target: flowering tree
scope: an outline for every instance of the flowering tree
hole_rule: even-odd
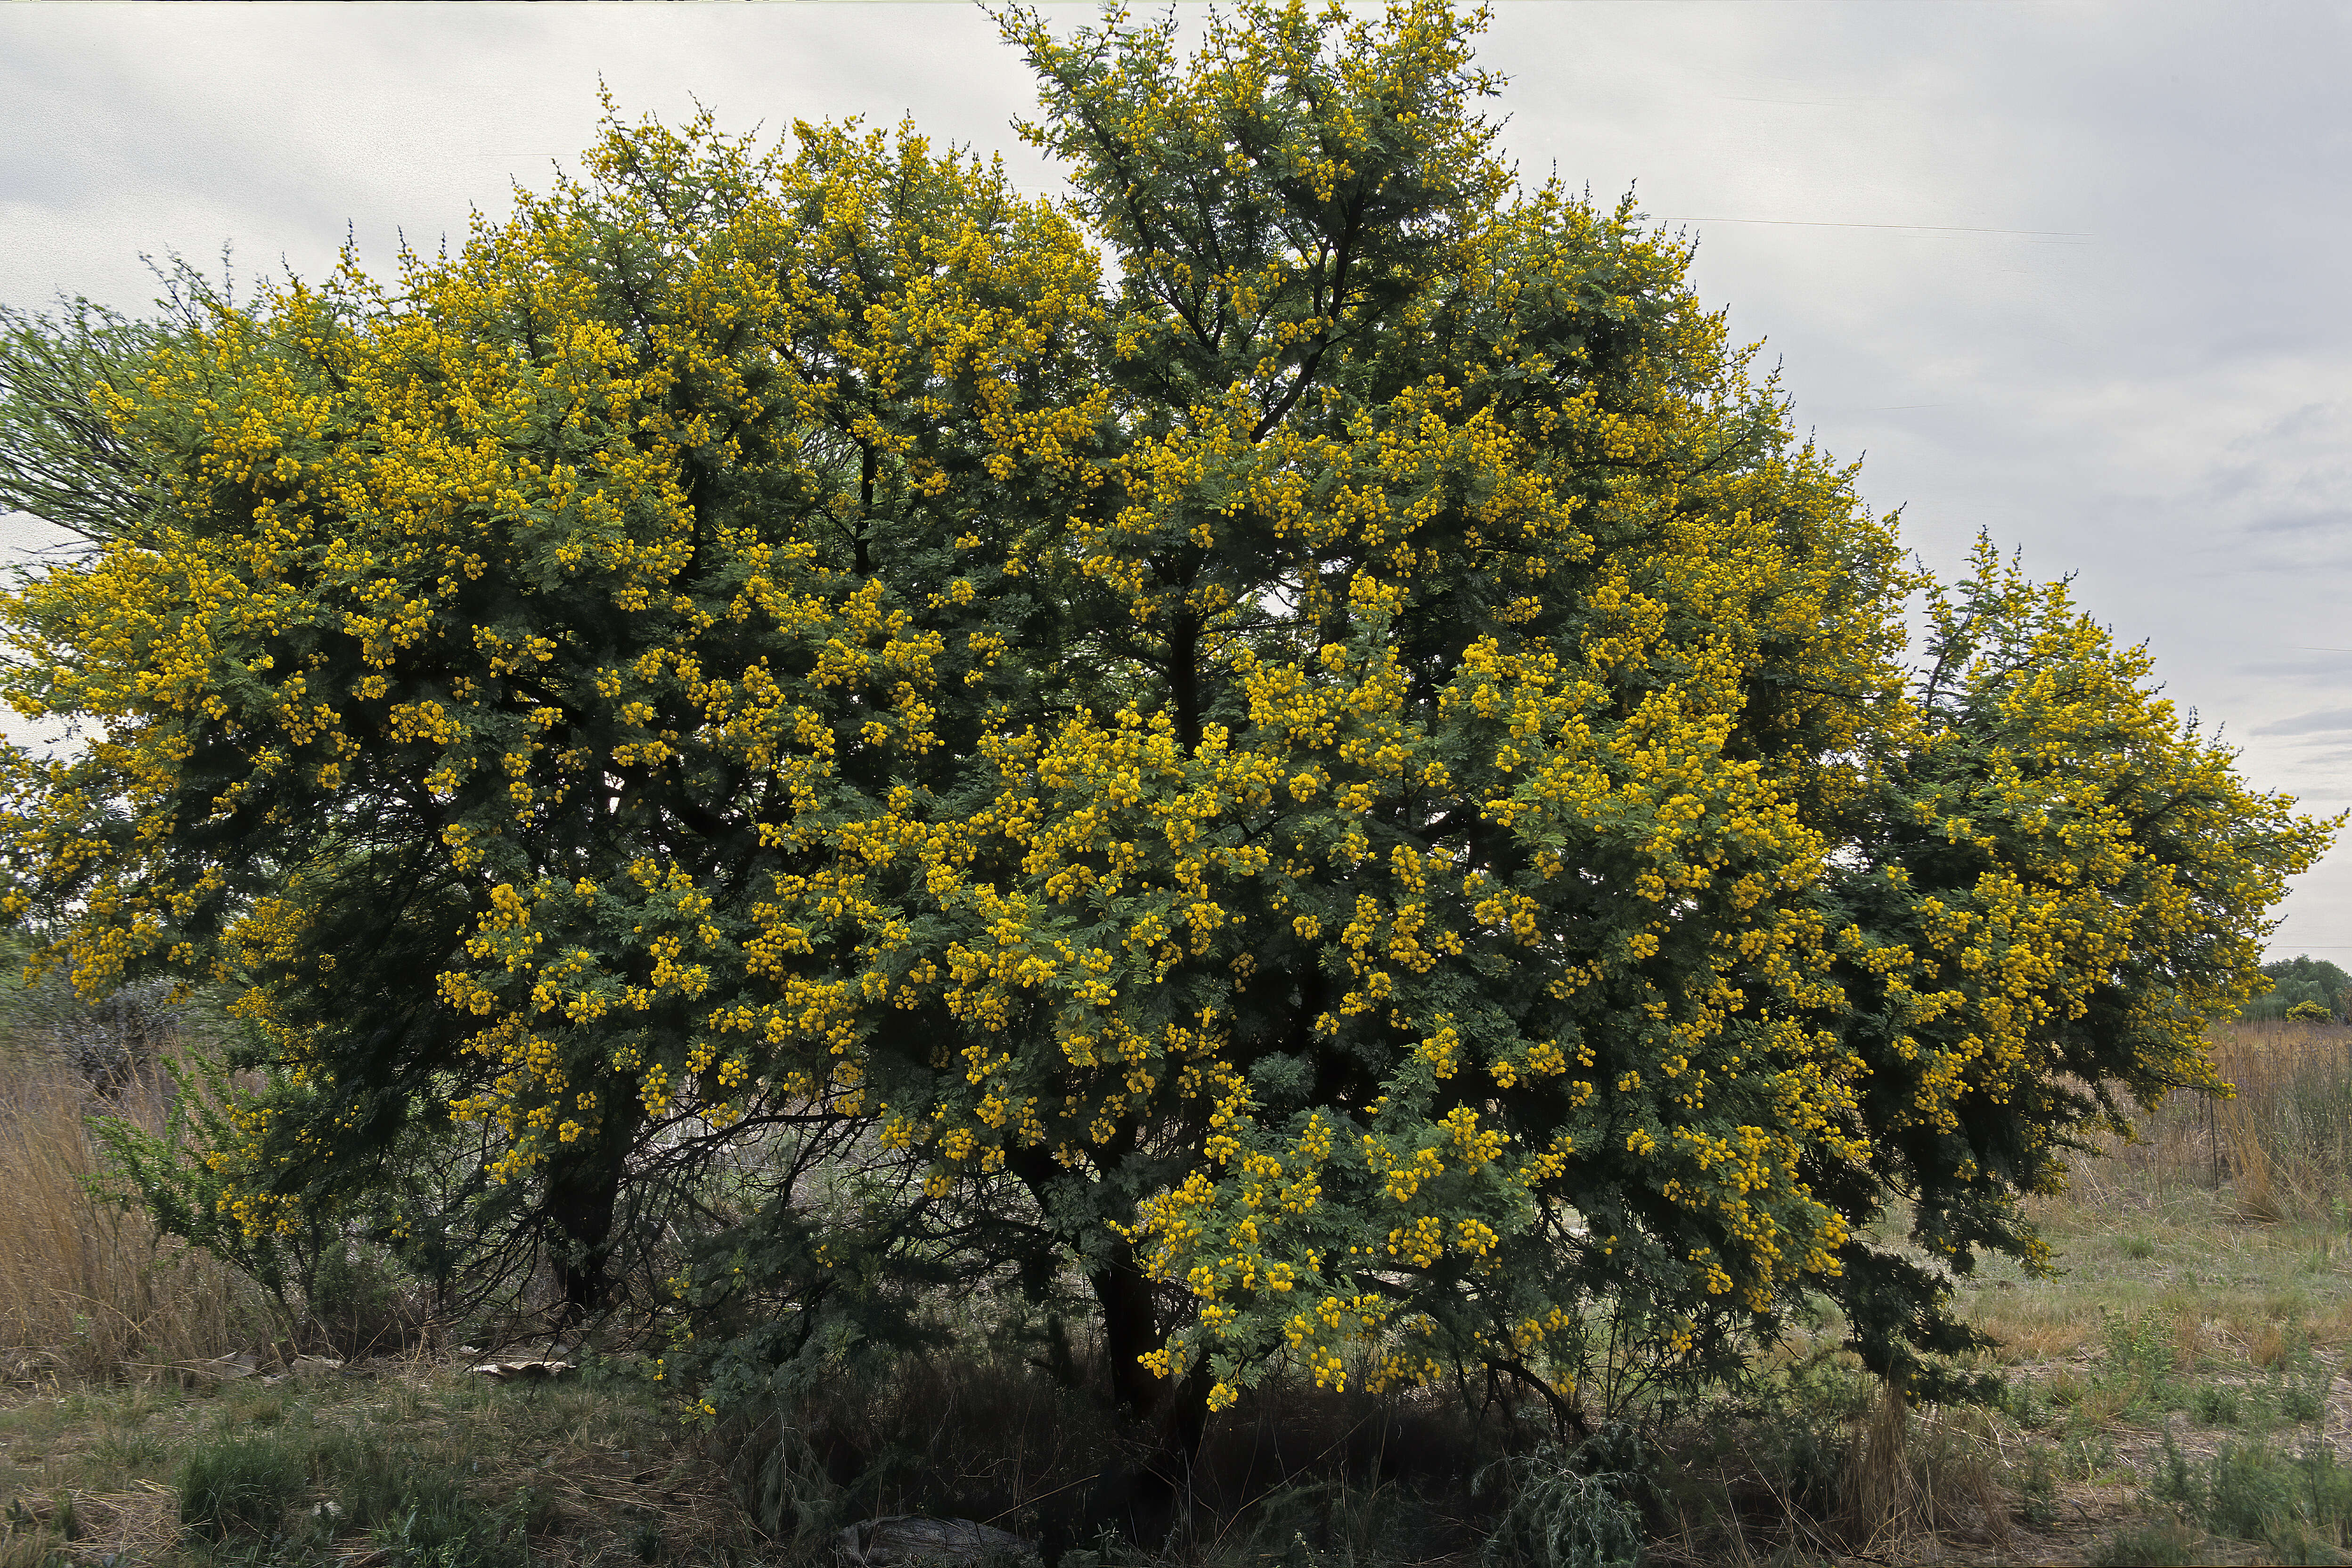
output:
[[[488,1173],[553,1239],[574,1305],[594,1304],[629,1193],[692,1152],[757,1166],[787,1129],[831,1128],[900,1173],[829,1231],[788,1194],[738,1215],[676,1285],[707,1321],[740,1326],[722,1387],[794,1352],[820,1301],[905,1278],[960,1237],[994,1266],[1087,1281],[1121,1398],[1189,1424],[1284,1358],[1327,1382],[1510,1379],[1578,1425],[1595,1380],[1721,1372],[1809,1294],[1840,1304],[1871,1364],[1909,1376],[1970,1337],[1943,1314],[1946,1276],[1859,1238],[1903,1201],[1916,1240],[1958,1269],[1983,1247],[2038,1258],[2015,1199],[2056,1184],[2080,1130],[2208,1076],[2200,1029],[2252,987],[2263,910],[2326,842],[2153,695],[2145,661],[1990,555],[1935,604],[1925,669],[1904,664],[1903,600],[1926,584],[1686,287],[1687,250],[1552,186],[1519,189],[1475,114],[1475,20],[1419,0],[1374,21],[1252,4],[1180,59],[1171,24],[1050,33],[1034,13],[1002,17],[1044,89],[1032,139],[1061,160],[1077,196],[1060,210],[916,136],[801,125],[790,157],[691,128],[608,127],[585,172],[381,290],[351,266],[158,337],[92,386],[118,485],[125,449],[146,465],[88,556],[34,574],[9,601],[11,701],[87,727],[79,752],[10,761],[12,907],[78,914],[59,948],[87,988],[150,970],[236,984],[274,1078],[207,1150],[224,1212],[255,1234],[371,1180],[365,1152],[437,1118],[480,1129]]]

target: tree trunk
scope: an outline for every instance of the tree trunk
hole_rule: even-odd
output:
[[[552,1258],[552,1270],[562,1299],[560,1321],[566,1328],[585,1321],[605,1306],[610,1286],[608,1268],[626,1141],[607,1135],[567,1159],[551,1163],[543,1215]]]
[[[1118,1407],[1159,1430],[1178,1476],[1160,1475],[1163,1481],[1180,1478],[1196,1453],[1205,1426],[1207,1393],[1211,1384],[1205,1367],[1198,1367],[1179,1381],[1161,1380],[1139,1362],[1140,1357],[1161,1347],[1164,1331],[1155,1309],[1152,1287],[1128,1241],[1120,1239],[1087,1260],[1086,1274],[1100,1314],[1111,1394]],[[1027,1185],[1043,1213],[1055,1213],[1055,1186],[1066,1177],[1041,1149],[1017,1150],[1009,1163],[1013,1173]]]
[[[1140,1356],[1159,1348],[1160,1337],[1149,1286],[1128,1245],[1120,1243],[1113,1258],[1088,1275],[1102,1314],[1112,1394],[1119,1405],[1139,1415],[1150,1416],[1160,1405],[1166,1384],[1139,1362]]]
[[[1108,1262],[1087,1276],[1102,1314],[1112,1392],[1118,1405],[1154,1427],[1164,1437],[1169,1453],[1181,1468],[1189,1466],[1200,1445],[1205,1427],[1209,1383],[1206,1366],[1198,1366],[1176,1381],[1156,1377],[1139,1358],[1160,1347],[1163,1332],[1154,1311],[1150,1283],[1124,1242]]]

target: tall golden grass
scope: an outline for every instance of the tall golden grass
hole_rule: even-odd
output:
[[[2254,1221],[2352,1221],[2352,1028],[2330,1023],[2263,1019],[2216,1025],[2209,1038],[2218,1076],[2235,1091],[2225,1099],[2183,1092],[2138,1121],[2138,1142],[2106,1143],[2102,1159],[2076,1161],[2073,1185],[2077,1195],[2097,1201],[2119,1189],[2189,1185],[2224,1188],[2241,1215]]]
[[[101,1103],[55,1054],[0,1039],[0,1358],[16,1378],[109,1378],[157,1373],[177,1362],[220,1354],[268,1334],[267,1306],[251,1284],[213,1259],[158,1235],[146,1221],[89,1194],[84,1181],[100,1171],[100,1155],[87,1121],[92,1111],[127,1114],[154,1129],[164,1111],[164,1079],[136,1081]]]
[[[2260,1220],[2346,1218],[2352,1201],[2352,1028],[2328,1024],[2277,1020],[2237,1025],[2216,1034],[2215,1059],[2221,1077],[2235,1088],[2235,1096],[2214,1106],[2213,1125],[2239,1208],[2249,1217]]]

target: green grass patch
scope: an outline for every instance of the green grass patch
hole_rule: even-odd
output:
[[[215,1542],[238,1535],[272,1534],[307,1490],[310,1478],[307,1456],[280,1437],[258,1436],[206,1443],[190,1450],[181,1468],[177,1484],[180,1524],[194,1535]]]
[[[2175,1521],[2153,1521],[2121,1531],[2103,1544],[2088,1559],[2089,1568],[2188,1568],[2207,1560],[2200,1552],[2204,1539],[2196,1531]]]

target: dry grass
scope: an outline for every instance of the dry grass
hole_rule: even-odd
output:
[[[2226,1098],[2178,1093],[2155,1113],[2141,1117],[2137,1142],[2108,1142],[2099,1158],[2077,1163],[2072,1197],[2076,1206],[2111,1208],[2120,1200],[2180,1186],[2225,1187],[2243,1218],[2258,1222],[2332,1220],[2340,1228],[2352,1219],[2352,1026],[2274,1020],[2217,1025],[2209,1037],[2218,1076],[2234,1090]]]
[[[159,1369],[175,1361],[214,1356],[268,1331],[268,1320],[257,1291],[217,1263],[158,1237],[145,1221],[91,1197],[83,1184],[99,1171],[99,1154],[86,1123],[93,1110],[130,1115],[153,1126],[163,1114],[161,1086],[152,1081],[129,1085],[121,1097],[98,1103],[69,1068],[45,1054],[10,1048],[0,1041],[0,1355],[13,1378],[109,1378]]]
[[[1850,1553],[1870,1557],[1959,1538],[2007,1547],[2011,1532],[2011,1507],[1990,1437],[1991,1419],[1980,1412],[1939,1410],[1917,1421],[1900,1394],[1890,1387],[1884,1391],[1854,1436],[1842,1480],[1833,1542]]]
[[[364,1378],[331,1375],[268,1382],[257,1377],[194,1394],[162,1385],[75,1388],[0,1408],[0,1500],[14,1498],[22,1512],[0,1524],[0,1565],[116,1562],[194,1568],[225,1563],[484,1563],[517,1561],[526,1533],[529,1562],[556,1568],[657,1560],[700,1564],[742,1560],[751,1539],[715,1458],[642,1378],[595,1376],[508,1386],[421,1361],[368,1363]],[[257,1444],[289,1457],[303,1478],[278,1541],[236,1539],[224,1554],[207,1551],[183,1530],[179,1501],[191,1459]],[[438,1511],[444,1535],[474,1534],[471,1544],[425,1543],[422,1525]],[[515,1554],[489,1555],[479,1548],[497,1524]],[[70,1499],[76,1526],[69,1549],[56,1510]]]
[[[2234,1444],[2295,1455],[2352,1457],[2352,1028],[2282,1021],[2225,1026],[2213,1031],[2213,1060],[2232,1098],[2181,1094],[2139,1123],[2140,1137],[2077,1161],[2068,1192],[2032,1205],[2058,1272],[2040,1279],[1998,1258],[1955,1283],[1963,1314],[2001,1342],[1995,1356],[2013,1391],[2002,1440],[2012,1451],[2011,1477],[2039,1477],[2043,1518],[2025,1550],[2047,1561],[2081,1555],[2087,1531],[2107,1541],[2095,1561],[2140,1561],[2169,1505],[2150,1491],[2176,1453],[2201,1475]],[[2176,1561],[2240,1561],[2259,1549],[2216,1514],[2218,1538],[2180,1548]]]
[[[508,1521],[562,1562],[740,1550],[796,1512],[937,1510],[990,1519],[1074,1548],[1113,1521],[1137,1531],[1140,1563],[1168,1530],[1164,1499],[1121,1477],[1122,1432],[1019,1363],[907,1361],[882,1386],[841,1384],[799,1415],[793,1453],[690,1441],[664,1403],[635,1384],[496,1392],[420,1364],[366,1384],[233,1388],[194,1398],[159,1385],[75,1390],[72,1384],[250,1342],[264,1328],[257,1300],[209,1262],[158,1250],[144,1226],[89,1199],[79,1180],[96,1168],[80,1083],[23,1055],[0,1058],[0,1351],[58,1378],[50,1395],[0,1411],[0,1476],[29,1506],[76,1492],[94,1538],[154,1561],[173,1561],[178,1526],[169,1494],[181,1454],[259,1430],[358,1472],[446,1471],[480,1519]],[[1906,1411],[1899,1400],[1793,1398],[1785,1416],[1711,1426],[1692,1443],[1658,1560],[1741,1562],[1823,1554],[1887,1560],[2077,1560],[2153,1517],[2150,1486],[2170,1451],[2210,1468],[2230,1443],[2343,1443],[2352,1429],[2352,1029],[2270,1023],[2218,1031],[2214,1056],[2236,1099],[2181,1096],[2146,1121],[2143,1139],[2081,1164],[2073,1192],[2039,1208],[2063,1274],[2042,1280],[1998,1259],[1958,1285],[1965,1311],[1997,1335],[2019,1402],[1998,1411]],[[1455,1471],[1469,1462],[1462,1434],[1284,1390],[1217,1426],[1186,1502],[1276,1498],[1165,1560],[1253,1559],[1297,1540],[1360,1562],[1465,1553],[1476,1510],[1419,1477],[1391,1475],[1395,1456]],[[383,1548],[388,1522],[359,1530],[355,1515],[332,1549]],[[350,1491],[320,1458],[305,1508]],[[730,1458],[754,1504],[747,1519],[725,1483]],[[2186,1550],[2222,1561],[2244,1544],[2209,1540]],[[2326,1405],[2316,1420],[2286,1403],[2296,1390]],[[772,1562],[792,1554],[774,1539],[751,1547]]]
[[[2265,1222],[2289,1218],[2344,1222],[2352,1190],[2352,1029],[2328,1025],[2281,1021],[2237,1026],[2215,1035],[2216,1066],[2236,1094],[2215,1107],[2211,1120],[2224,1166],[2234,1177],[2235,1198],[2248,1218]]]

